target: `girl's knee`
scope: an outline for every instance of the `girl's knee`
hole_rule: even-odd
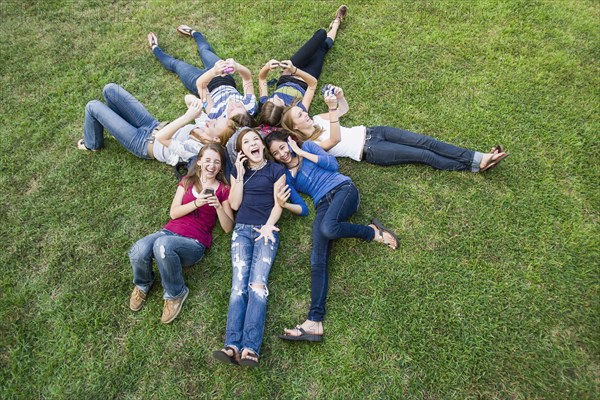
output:
[[[97,109],[100,105],[104,105],[103,104],[101,101],[97,100],[91,100],[86,104],[85,109],[86,113],[89,114],[93,115],[96,108]]]
[[[118,90],[122,88],[118,85],[114,83],[109,83],[104,86],[103,90],[103,94],[105,98],[114,98],[118,91]]]
[[[169,242],[169,238],[164,236],[160,237],[154,241],[153,248],[154,257],[157,259],[165,259],[170,250]]]

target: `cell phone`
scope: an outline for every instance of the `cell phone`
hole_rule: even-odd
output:
[[[333,96],[334,94],[334,89],[332,85],[331,84],[327,84],[323,87],[322,92],[322,94],[325,96]]]
[[[214,189],[210,188],[206,188],[203,193],[206,195],[212,195],[210,196],[214,195]]]
[[[234,68],[230,66],[229,66],[225,68],[224,67],[223,72],[225,74],[231,74],[233,72]]]

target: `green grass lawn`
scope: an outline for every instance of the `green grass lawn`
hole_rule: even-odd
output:
[[[154,287],[143,310],[136,314],[127,309],[133,278],[127,254],[133,242],[165,225],[176,182],[169,166],[136,158],[109,137],[104,151],[91,154],[77,151],[73,145],[82,135],[83,111],[88,100],[101,99],[104,84],[118,82],[143,102],[159,119],[172,119],[184,112],[185,87],[156,61],[147,48],[146,33],[154,30],[163,49],[176,57],[200,64],[193,41],[174,32],[182,22],[201,30],[221,57],[233,57],[256,72],[269,58],[287,59],[318,27],[327,27],[339,4],[322,1],[139,2],[1,1],[0,6],[0,138],[1,239],[0,267],[0,398],[163,399],[179,398],[488,399],[599,399],[600,386],[599,171],[600,93],[600,7],[597,1],[562,0],[349,1],[349,14],[327,59],[321,82],[342,85],[352,109],[342,120],[343,126],[384,124],[428,134],[445,141],[484,152],[500,142],[513,154],[496,169],[484,174],[442,172],[423,166],[380,167],[341,159],[340,170],[353,178],[361,192],[361,209],[351,220],[362,224],[375,215],[401,235],[403,247],[394,253],[378,245],[352,240],[336,241],[330,262],[330,289],[323,344],[283,343],[276,335],[305,319],[310,297],[310,238],[312,218],[281,217],[282,242],[269,281],[270,296],[260,369],[244,370],[217,363],[210,355],[223,344],[231,275],[230,236],[216,227],[214,247],[201,262],[184,273],[191,292],[177,321],[166,326],[159,323],[162,301],[160,284]],[[321,98],[312,103],[314,114],[326,110]]]

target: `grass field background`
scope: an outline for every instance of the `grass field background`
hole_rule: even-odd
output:
[[[403,246],[395,253],[378,245],[352,240],[336,241],[330,263],[330,287],[324,344],[283,343],[275,335],[305,319],[309,303],[311,216],[303,219],[284,214],[281,221],[282,242],[270,278],[268,312],[260,368],[248,371],[217,363],[210,354],[223,345],[231,272],[228,235],[216,227],[214,246],[204,260],[184,273],[190,294],[178,319],[167,327],[159,323],[162,305],[160,284],[154,287],[142,312],[134,313],[127,308],[133,277],[126,252],[137,239],[164,226],[177,182],[168,166],[135,158],[110,137],[103,151],[92,154],[76,151],[74,144],[82,135],[83,109],[88,100],[101,99],[103,85],[115,81],[133,94],[159,119],[172,119],[184,112],[184,86],[155,60],[147,47],[146,34],[154,30],[164,50],[188,62],[200,64],[193,41],[177,34],[174,27],[185,22],[202,31],[221,57],[233,57],[256,73],[269,58],[287,59],[318,28],[327,26],[339,4],[322,1],[278,1],[234,2],[8,1],[0,2],[0,158],[1,219],[0,293],[0,398],[114,398],[135,399],[206,398],[597,399],[600,388],[599,170],[600,8],[596,1],[405,1],[349,2],[350,12],[327,59],[321,82],[343,86],[351,108],[342,125],[390,125],[430,135],[448,142],[485,152],[499,142],[513,154],[496,169],[484,174],[442,172],[423,166],[380,167],[341,159],[340,170],[353,178],[361,192],[361,209],[351,220],[362,224],[375,215],[399,234]],[[314,114],[325,110],[322,98],[311,106]]]

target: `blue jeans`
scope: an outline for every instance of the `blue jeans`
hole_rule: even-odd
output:
[[[290,59],[295,66],[310,74],[317,79],[320,77],[326,54],[333,45],[333,40],[327,36],[325,29],[319,29],[314,34]]]
[[[95,100],[88,102],[85,108],[84,127],[84,142],[86,147],[94,150],[102,147],[104,143],[104,129],[108,130],[120,144],[133,154],[141,158],[149,159],[147,149],[151,133],[160,122],[153,117],[137,99],[120,86],[110,82],[104,87],[103,92],[107,104]]]
[[[260,234],[253,229],[262,225],[248,225],[237,223],[232,236],[231,253],[233,269],[232,286],[228,310],[225,345],[235,347],[239,350],[249,349],[258,354],[262,343],[266,314],[266,306],[268,294],[267,284],[270,270],[275,258],[279,242],[279,233],[273,232],[277,242],[265,244],[263,239],[254,241]]]
[[[163,66],[170,71],[176,73],[182,82],[189,91],[198,96],[196,81],[202,74],[213,67],[220,58],[215,54],[213,49],[200,32],[194,32],[193,37],[196,42],[199,54],[205,69],[198,68],[180,60],[174,58],[166,53],[157,45],[152,52]]]
[[[482,153],[462,148],[439,141],[431,137],[396,128],[384,126],[377,126],[367,129],[367,136],[364,148],[364,160],[370,163],[386,166],[413,163],[426,164],[436,169],[454,171],[467,171],[478,172],[483,155]]]
[[[187,292],[182,273],[183,266],[190,266],[201,260],[205,252],[206,247],[197,240],[176,234],[166,229],[162,229],[139,240],[132,246],[129,255],[134,277],[133,283],[145,293],[149,292],[154,280],[154,274],[152,268],[152,259],[156,260],[160,275],[164,293],[163,299],[177,299]]]
[[[374,230],[369,226],[353,224],[346,222],[358,209],[360,201],[358,191],[354,184],[350,181],[341,184],[326,194],[315,206],[316,215],[313,224],[312,234],[311,273],[311,306],[308,315],[308,319],[314,321],[323,321],[325,314],[325,306],[328,288],[328,262],[333,240],[341,238],[358,238],[368,241],[374,240]]]

